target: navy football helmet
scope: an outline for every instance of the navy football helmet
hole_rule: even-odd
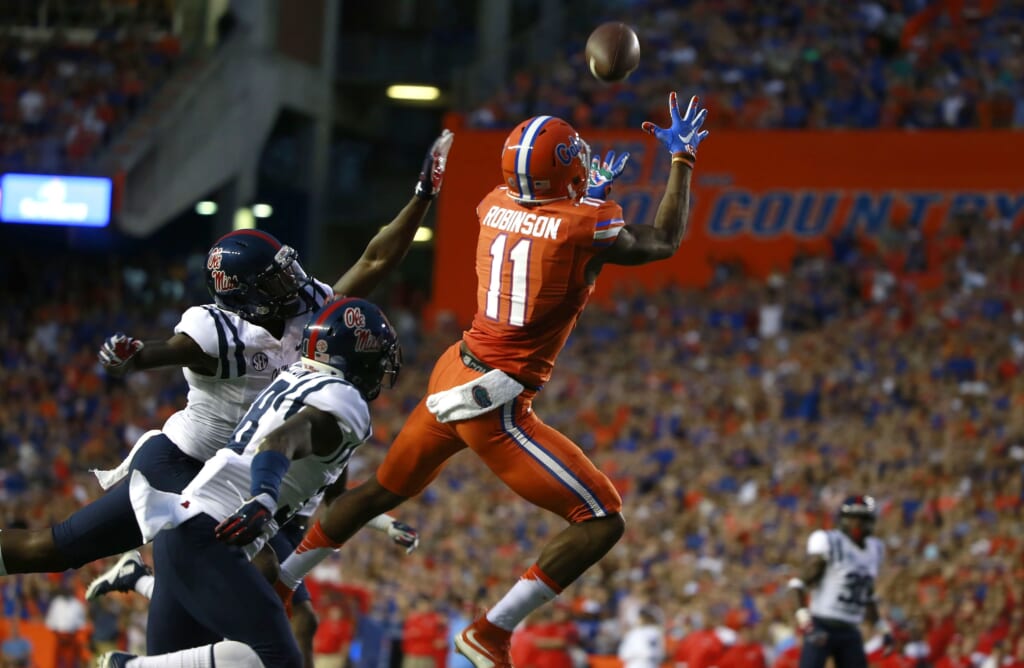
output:
[[[380,308],[364,299],[342,298],[328,303],[312,316],[304,330],[300,350],[303,364],[320,371],[340,376],[356,387],[367,401],[375,400],[386,381],[388,389],[395,385],[402,363],[401,350],[396,332]]]
[[[854,540],[859,542],[872,533],[877,515],[877,505],[873,497],[866,495],[848,496],[843,502],[839,510],[839,527]]]
[[[299,265],[297,252],[289,246],[283,245],[273,236],[263,231],[249,229],[234,231],[220,238],[209,250],[206,267],[207,287],[215,302],[220,308],[237,313],[247,320],[257,322],[294,317],[312,311],[316,306],[315,300],[303,289],[313,281]]]

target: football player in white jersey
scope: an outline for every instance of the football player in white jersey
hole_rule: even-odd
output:
[[[877,630],[887,635],[888,630],[880,619],[874,588],[884,556],[884,543],[872,535],[876,519],[876,501],[870,496],[861,495],[847,497],[838,511],[838,529],[813,531],[808,540],[807,549],[808,556],[800,577],[791,579],[788,586],[795,592],[798,606],[795,616],[803,638],[799,668],[823,668],[829,657],[833,658],[836,668],[864,668],[867,664],[863,639],[859,627],[865,621],[876,626]]]
[[[104,656],[98,665],[111,667],[270,666],[277,668],[300,668],[302,658],[289,626],[283,603],[268,580],[248,560],[309,500],[341,476],[354,450],[371,436],[369,404],[384,387],[393,385],[402,364],[397,335],[379,308],[366,300],[347,298],[333,301],[315,313],[302,333],[301,360],[284,371],[256,399],[235,430],[227,446],[219,450],[180,493],[168,493],[152,485],[142,470],[132,470],[130,482],[132,502],[145,539],[154,539],[155,567],[159,576],[151,605],[147,631],[148,658],[116,652]],[[215,657],[227,651],[223,638],[237,642],[229,648],[240,655],[229,660]],[[238,641],[253,651],[247,658]]]
[[[111,374],[169,366],[181,366],[190,387],[186,407],[167,420],[163,430],[149,432],[140,439],[125,462],[114,471],[97,473],[104,487],[111,487],[104,495],[52,528],[0,531],[0,575],[33,572],[58,572],[141,546],[143,540],[132,511],[127,483],[115,484],[132,470],[142,470],[151,483],[167,492],[180,492],[214,452],[226,442],[239,418],[279,371],[298,359],[299,336],[309,313],[331,298],[332,288],[306,275],[294,251],[264,232],[245,230],[230,233],[215,243],[207,258],[207,282],[216,304],[187,309],[168,341],[143,342],[120,333],[107,339],[99,356]],[[453,135],[446,130],[429,149],[412,198],[399,214],[372,239],[359,261],[332,286],[335,294],[366,295],[401,261],[441,184]],[[373,525],[387,531],[394,541],[410,548],[416,539],[402,524]],[[143,567],[131,554],[120,570],[139,572]]]

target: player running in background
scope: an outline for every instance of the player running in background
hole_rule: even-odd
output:
[[[824,668],[830,656],[834,661],[836,668],[864,668],[867,664],[863,640],[859,627],[866,620],[885,636],[889,633],[887,624],[880,620],[874,589],[884,554],[884,546],[881,540],[872,536],[876,518],[876,503],[871,496],[852,496],[845,499],[838,513],[838,529],[813,531],[808,540],[807,549],[808,557],[799,578],[790,579],[789,586],[795,593],[798,606],[795,616],[803,638],[799,668]]]
[[[478,310],[470,330],[444,353],[434,367],[426,396],[415,408],[373,478],[338,498],[282,568],[282,585],[290,587],[317,562],[350,538],[364,523],[423,491],[451,456],[468,447],[510,488],[527,500],[564,518],[570,525],[546,544],[539,558],[501,600],[456,637],[456,647],[478,667],[510,666],[509,643],[512,629],[533,610],[553,599],[617,543],[624,530],[620,497],[609,480],[570,439],[542,422],[531,409],[532,399],[549,378],[558,355],[592,293],[598,273],[605,264],[639,265],[673,256],[686,230],[691,175],[706,113],[695,97],[682,115],[674,93],[670,97],[671,127],[662,129],[645,122],[644,129],[658,138],[671,153],[670,175],[653,225],[625,225],[620,205],[604,198],[610,184],[623,171],[627,156],[590,161],[589,147],[567,122],[550,116],[537,116],[518,125],[506,139],[501,158],[504,183],[485,197],[477,208],[480,225],[476,259]]]
[[[114,471],[98,473],[106,493],[52,528],[0,531],[0,575],[34,572],[58,572],[141,546],[143,540],[134,517],[127,482],[117,483],[132,470],[142,470],[151,484],[169,492],[181,492],[207,459],[226,443],[235,427],[254,399],[283,368],[298,360],[298,340],[310,313],[331,298],[331,294],[366,295],[403,259],[432,201],[440,190],[453,135],[446,130],[430,147],[410,202],[371,240],[360,259],[331,287],[306,275],[294,250],[263,231],[245,230],[230,233],[214,244],[207,257],[207,283],[215,303],[186,310],[169,340],[143,342],[120,333],[107,339],[100,354],[101,362],[112,375],[169,366],[181,367],[190,390],[185,408],[169,418],[162,431],[149,431],[138,440],[127,460]],[[129,554],[106,584],[116,589],[131,588],[136,581],[147,596],[153,587],[140,560]],[[384,518],[373,525],[388,532],[392,539],[409,548],[413,539],[405,526]],[[307,602],[297,606],[296,625],[304,628],[310,646],[315,619]]]
[[[217,667],[263,665],[275,668],[299,668],[303,662],[281,601],[269,580],[248,560],[311,499],[342,475],[354,450],[368,439],[372,431],[368,404],[396,380],[402,363],[397,335],[379,308],[363,299],[337,299],[315,313],[301,333],[301,360],[284,370],[255,400],[224,447],[217,452],[181,493],[168,493],[150,485],[139,469],[130,473],[133,503],[144,539],[152,540],[157,578],[147,626],[147,650],[152,656],[188,650],[175,657],[138,658],[119,652],[108,654],[99,665],[144,668],[148,666],[209,666],[222,638],[240,642],[252,649],[246,662],[216,660]]]

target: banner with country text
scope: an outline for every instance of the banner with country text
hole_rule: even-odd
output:
[[[622,283],[653,288],[670,283],[703,286],[711,277],[716,260],[740,261],[753,273],[764,276],[776,268],[785,269],[798,251],[827,252],[828,238],[846,227],[865,235],[876,235],[891,223],[918,227],[933,235],[954,212],[972,206],[1019,222],[1024,216],[1024,132],[939,132],[749,131],[717,132],[713,131],[701,148],[693,180],[690,224],[681,248],[673,258],[641,268],[607,267],[600,276],[595,297],[601,299]],[[468,322],[475,307],[474,258],[478,224],[474,209],[482,197],[501,181],[500,154],[506,131],[457,131],[439,204],[436,233],[432,311],[452,310],[462,323]],[[596,156],[610,150],[630,152],[631,158],[612,195],[622,206],[627,223],[652,223],[670,167],[669,155],[658,142],[638,131],[594,131],[584,135]]]

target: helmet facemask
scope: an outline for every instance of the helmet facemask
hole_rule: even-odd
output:
[[[577,201],[586,194],[588,186],[588,180],[587,176],[589,172],[591,150],[589,144],[578,135],[574,139],[578,147],[578,151],[576,158],[582,163],[583,167],[584,177],[581,183],[576,183],[570,182],[567,187],[568,189],[568,196],[570,200]]]
[[[367,370],[366,374],[354,375],[350,376],[346,373],[346,379],[359,389],[365,399],[371,401],[378,397],[383,388],[391,389],[396,384],[402,364],[402,354],[400,344],[396,341],[383,350],[379,363],[379,367]]]
[[[251,279],[252,288],[260,295],[251,315],[255,320],[286,319],[311,312],[316,306],[312,299],[307,299],[303,289],[312,282],[312,278],[308,276],[298,261],[298,254],[292,247],[284,245],[278,250],[271,265]]]
[[[876,517],[876,504],[873,498],[869,496],[859,496],[846,499],[840,508],[839,515],[839,527],[856,542],[860,543],[873,533]]]

